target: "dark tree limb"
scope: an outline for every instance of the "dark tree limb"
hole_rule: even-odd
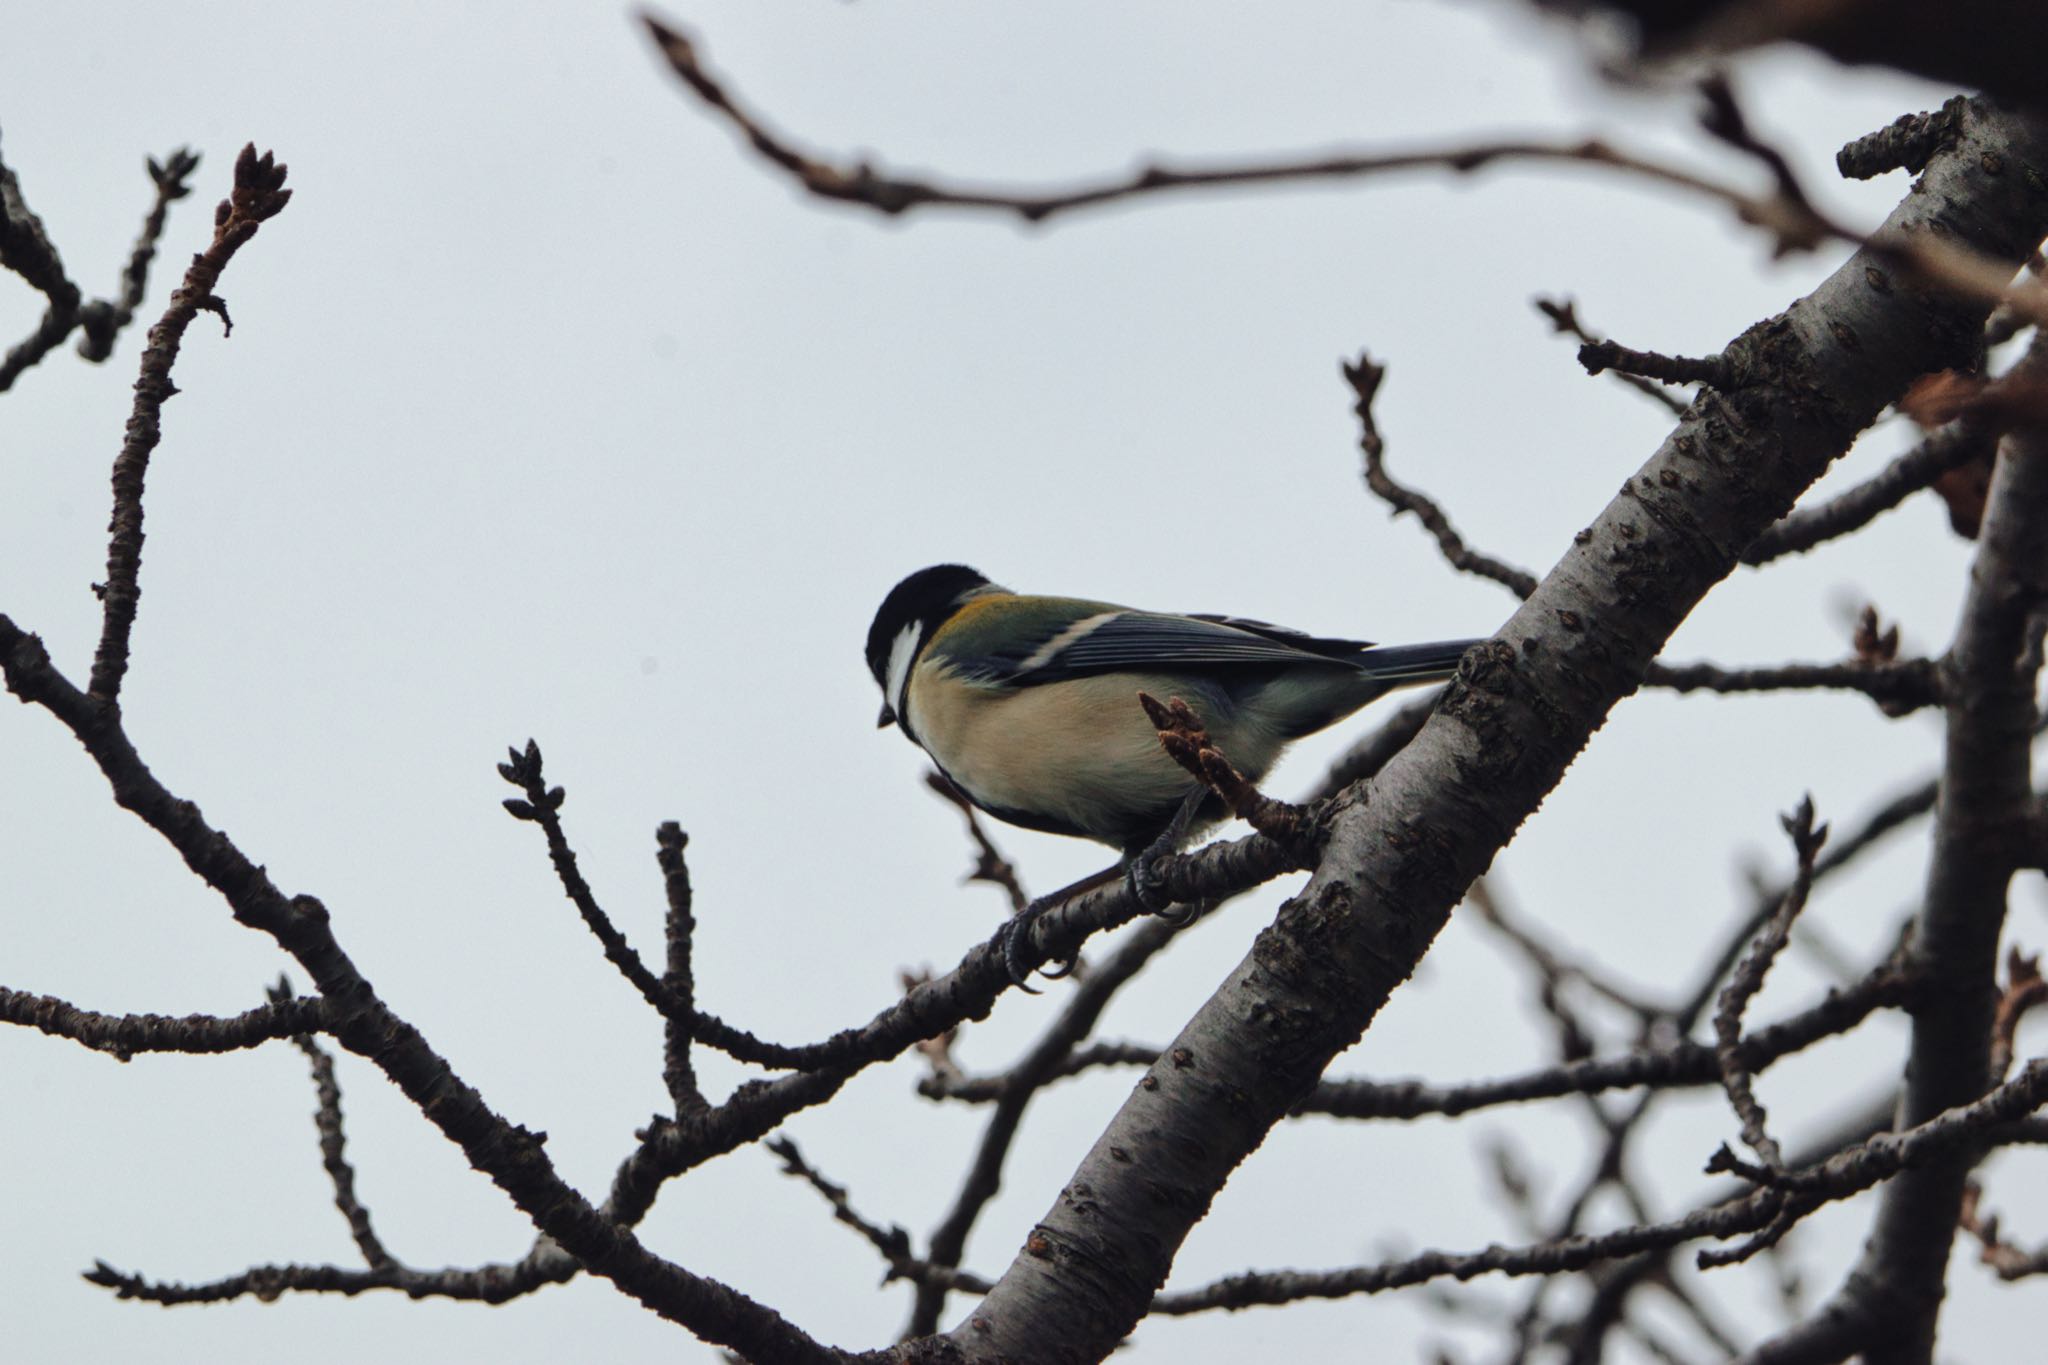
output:
[[[201,310],[216,312],[226,325],[226,307],[214,292],[230,259],[256,234],[262,223],[283,210],[293,193],[283,187],[287,168],[249,144],[236,159],[232,194],[216,206],[214,238],[207,250],[196,255],[161,319],[151,329],[136,383],[134,404],[112,472],[113,501],[106,582],[98,588],[103,605],[103,623],[87,693],[109,707],[115,705],[128,664],[129,641],[139,602],[139,573],[144,536],[142,498],[150,458],[161,437],[161,414],[164,403],[178,391],[170,376],[186,330]]]
[[[147,167],[157,193],[124,269],[119,297],[86,301],[69,277],[38,216],[27,206],[14,173],[0,162],[0,267],[19,275],[46,297],[47,308],[34,333],[0,357],[0,392],[9,389],[21,373],[41,360],[77,327],[82,333],[77,352],[94,363],[106,360],[120,331],[130,323],[146,292],[148,271],[166,220],[169,204],[190,194],[188,180],[199,164],[198,155],[179,147],[161,163],[149,157]]]
[[[1930,486],[1946,472],[1988,455],[1996,445],[1996,430],[1980,416],[1967,414],[1930,433],[1872,478],[1815,507],[1797,509],[1764,532],[1744,551],[1741,562],[1755,568],[1787,554],[1800,553],[1852,533],[1903,502],[1910,495]]]
[[[1856,660],[1834,664],[1791,664],[1733,669],[1709,663],[1653,663],[1644,675],[1644,685],[1678,692],[1705,691],[1727,694],[1797,690],[1834,690],[1864,693],[1894,716],[1941,703],[1943,677],[1935,661],[1921,658],[1876,664]]]
[[[664,1013],[665,1034],[663,1078],[678,1117],[707,1111],[709,1106],[697,1082],[692,1056],[695,986],[693,964],[694,919],[692,890],[684,854],[689,839],[677,822],[669,821],[657,828],[657,863],[663,874],[667,911],[665,926],[667,961],[661,984],[677,1007],[675,1014]]]
[[[1668,356],[1657,352],[1637,350],[1611,341],[1583,343],[1576,356],[1589,375],[1613,372],[1673,385],[1704,385],[1717,388],[1729,387],[1733,374],[1723,356],[1697,357]]]
[[[29,1027],[54,1037],[67,1038],[125,1062],[138,1053],[180,1053],[200,1055],[240,1050],[325,1028],[326,1003],[317,999],[274,1001],[236,1016],[131,1014],[116,1015],[83,1009],[59,998],[0,987],[0,1022]]]
[[[1901,1122],[1914,1125],[1974,1100],[1989,1090],[1996,956],[2011,877],[2021,864],[2032,801],[2030,752],[2037,721],[2034,692],[2039,658],[2029,646],[2031,617],[2048,596],[2048,426],[2036,426],[2011,435],[1999,455],[1969,590],[1947,664],[1954,671],[1932,857],[1912,945],[1913,968],[1929,992],[1916,1008]],[[1862,1259],[1823,1316],[1849,1325],[1820,1351],[1799,1331],[1757,1349],[1758,1362],[1825,1361],[1860,1349],[1871,1365],[1923,1365],[1931,1359],[1944,1279],[1971,1161],[1960,1154],[1904,1175],[1885,1189],[1874,1229]],[[2038,337],[2024,366],[2048,367],[2048,343]]]
[[[1727,352],[1750,382],[1704,398],[1489,645],[1475,648],[1423,730],[1370,785],[1334,803],[1321,867],[1168,1050],[1186,1064],[1153,1066],[970,1321],[947,1338],[973,1362],[1032,1353],[1100,1357],[1144,1314],[1181,1241],[1235,1167],[1364,1029],[1432,942],[1458,898],[1539,802],[1696,602],[1914,377],[1948,365],[1975,343],[1989,304],[1892,287],[1884,253],[1860,252],[1811,296],[1733,342]],[[1945,235],[2016,268],[2048,229],[2048,194],[2002,167],[2048,161],[2048,131],[2006,114],[1976,110],[1964,134],[1887,223],[1886,239],[1909,236],[1939,214]]]
[[[1199,1289],[1159,1294],[1149,1304],[1151,1313],[1172,1315],[1374,1293],[1449,1276],[1464,1280],[1481,1274],[1542,1275],[1586,1268],[1598,1262],[1673,1247],[1704,1238],[1728,1238],[1764,1229],[1774,1220],[1786,1189],[1810,1196],[1812,1208],[1851,1197],[1896,1176],[1999,1139],[2001,1126],[2048,1102],[2048,1061],[2035,1061],[2016,1079],[1972,1104],[1946,1111],[1907,1131],[1880,1134],[1807,1167],[1774,1176],[1774,1184],[1663,1223],[1630,1227],[1595,1236],[1576,1236],[1520,1247],[1494,1246],[1473,1254],[1430,1252],[1394,1263],[1328,1272],[1254,1272],[1233,1276]]]
[[[887,174],[866,163],[840,165],[805,151],[772,129],[704,65],[694,38],[654,16],[641,15],[660,54],[688,90],[742,136],[755,153],[814,196],[894,215],[933,206],[992,211],[1033,223],[1094,206],[1192,189],[1353,180],[1373,175],[1430,169],[1466,174],[1500,163],[1530,162],[1584,165],[1671,187],[1728,207],[1741,221],[1770,230],[1781,250],[1800,250],[1827,239],[1861,241],[1858,235],[1801,205],[1787,203],[1774,195],[1757,196],[1668,163],[1621,151],[1598,139],[1552,142],[1514,140],[1389,153],[1353,153],[1183,168],[1153,164],[1126,175],[1068,189],[1038,190],[979,188]]]

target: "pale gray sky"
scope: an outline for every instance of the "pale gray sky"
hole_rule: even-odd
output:
[[[1808,289],[1840,256],[1777,263],[1719,208],[1579,169],[1184,198],[1034,229],[952,213],[891,221],[801,197],[675,87],[624,10],[584,4],[331,8],[93,3],[23,7],[0,50],[0,149],[86,289],[110,290],[147,198],[141,158],[190,141],[207,159],[171,224],[144,317],[154,318],[249,138],[288,161],[296,199],[230,267],[231,340],[203,316],[190,333],[155,463],[127,719],[148,761],[290,890],[321,895],[366,974],[504,1114],[542,1130],[568,1177],[597,1192],[662,1096],[657,1022],[608,967],[553,883],[537,833],[499,810],[502,746],[538,736],[588,875],[634,939],[658,947],[657,821],[690,830],[702,1002],[770,1038],[807,1041],[872,1014],[906,965],[948,965],[995,926],[999,897],[957,883],[969,860],[956,815],[921,790],[919,754],[873,724],[860,643],[879,594],[912,567],[961,558],[1011,586],[1253,616],[1391,641],[1488,633],[1509,608],[1364,494],[1339,359],[1366,347],[1392,367],[1379,410],[1395,471],[1437,493],[1479,545],[1541,571],[1662,436],[1659,409],[1580,370],[1528,299],[1569,292],[1589,323],[1637,346],[1699,354]],[[673,12],[751,103],[812,146],[980,178],[1067,178],[1172,156],[1593,130],[1747,176],[1691,129],[1688,97],[1601,87],[1571,37],[1503,4],[1095,5],[716,1]],[[19,1360],[496,1359],[712,1360],[714,1354],[597,1283],[578,1282],[499,1309],[378,1297],[164,1310],[117,1302],[77,1277],[96,1257],[160,1278],[207,1280],[262,1261],[354,1259],[318,1164],[303,1063],[292,1049],[122,1065],[25,1031],[0,1031],[1,1334]],[[1745,898],[1739,862],[1786,863],[1775,817],[1806,791],[1842,820],[1930,769],[1935,722],[1884,722],[1858,699],[1685,701],[1628,701],[1499,865],[1518,904],[1650,988],[1675,987]],[[40,711],[0,708],[0,981],[107,1010],[235,1012],[286,966],[109,798],[76,744]],[[1577,1111],[1566,1105],[1407,1127],[1288,1123],[1238,1175],[1183,1252],[1176,1285],[1251,1266],[1322,1266],[1521,1236],[1485,1194],[1479,1139],[1513,1133],[1563,1190],[1587,1154]],[[107,493],[142,326],[101,369],[57,355],[0,399],[0,605],[82,678],[96,633]],[[669,1189],[646,1228],[652,1244],[846,1346],[879,1345],[900,1326],[908,1293],[764,1151],[742,1150]],[[1924,499],[1853,544],[1729,582],[1682,631],[1673,653],[1742,662],[1838,656],[1848,607],[1873,596],[1923,651],[1946,643],[1967,558]],[[524,1220],[364,1063],[342,1059],[353,1159],[387,1244],[420,1266],[517,1258],[530,1240]],[[1467,1079],[1547,1060],[1519,975],[1463,916],[1339,1072]],[[950,1200],[980,1116],[919,1101],[908,1061],[875,1070],[788,1129],[869,1215],[924,1235]],[[1464,1332],[1404,1295],[1144,1325],[1133,1361],[1409,1359]],[[1841,213],[1874,224],[1905,186],[1836,184],[1834,147],[1948,92],[1775,54],[1738,69],[1753,114]],[[998,1274],[1134,1078],[1104,1073],[1047,1094],[968,1253],[972,1269]],[[1109,1016],[1105,1037],[1162,1040],[1239,958],[1282,888],[1189,934]],[[1902,1034],[1892,1020],[1763,1080],[1789,1131],[1894,1062]],[[1955,1358],[2009,1356],[2041,1290],[1998,1286],[1962,1253],[1944,1322]],[[1877,945],[1912,895],[1919,854],[1904,845],[1824,897],[1813,916],[1844,942]],[[1710,1095],[1670,1105],[1638,1175],[1675,1208],[1734,1122]],[[1058,988],[965,1030],[963,1060],[998,1067],[1058,1008]],[[1858,1202],[1794,1236],[1817,1289],[1832,1286],[1869,1216]],[[1046,890],[1099,864],[1094,848],[1004,831],[1031,886]],[[1303,748],[1271,785],[1299,790],[1365,719]],[[0,281],[0,343],[27,333],[40,299]],[[1755,1276],[1710,1286],[1730,1318],[1769,1312]],[[1795,958],[1758,1008],[1807,999],[1820,978]],[[1906,435],[1875,432],[1841,474],[1867,474]],[[2039,946],[2041,897],[2026,886],[2015,932]]]

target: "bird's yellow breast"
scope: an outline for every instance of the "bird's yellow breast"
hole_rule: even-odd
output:
[[[1175,680],[1163,676],[1119,673],[1013,689],[964,682],[942,663],[926,661],[914,668],[908,692],[910,720],[918,740],[959,787],[984,807],[1026,815],[1083,831],[1117,845],[1132,825],[1173,807],[1194,783],[1166,754],[1136,698],[1140,689],[1162,698],[1175,694]]]

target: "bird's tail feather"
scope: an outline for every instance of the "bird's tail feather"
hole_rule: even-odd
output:
[[[1472,646],[1484,642],[1478,638],[1410,645],[1377,647],[1362,651],[1354,660],[1364,672],[1393,686],[1448,678],[1455,673],[1460,659]]]

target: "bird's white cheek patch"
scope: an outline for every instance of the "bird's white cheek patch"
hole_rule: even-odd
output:
[[[905,626],[897,635],[891,646],[886,673],[887,696],[892,709],[900,721],[907,713],[907,691],[911,665],[916,656],[921,640],[921,628],[916,622]]]

